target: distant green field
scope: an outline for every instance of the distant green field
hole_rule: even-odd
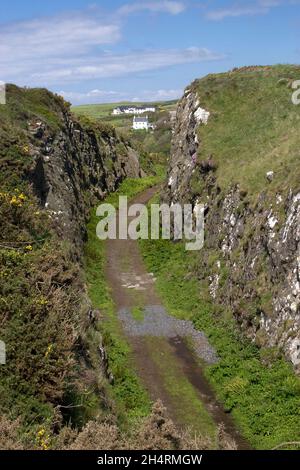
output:
[[[102,104],[98,104],[84,105],[74,106],[71,108],[74,113],[78,115],[83,115],[95,119],[101,119],[107,123],[111,124],[115,127],[120,129],[127,130],[131,127],[132,121],[132,115],[125,115],[113,116],[112,113],[113,109],[120,106],[125,106],[129,105],[138,106],[147,106],[151,105],[157,108],[157,113],[149,113],[150,120],[154,122],[160,118],[163,114],[170,111],[175,110],[177,103],[176,99],[172,101],[160,102],[147,103],[137,102],[122,102]]]
[[[177,100],[172,101],[158,102],[147,103],[137,102],[130,102],[128,101],[111,103],[99,104],[92,104],[73,106],[72,109],[73,112],[81,114],[85,114],[89,116],[93,116],[94,118],[98,118],[111,116],[113,109],[120,106],[155,106],[160,111],[169,111],[176,108]]]

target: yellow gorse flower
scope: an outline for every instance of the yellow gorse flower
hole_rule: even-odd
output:
[[[19,199],[15,196],[13,196],[10,201],[10,204],[13,205],[18,205],[20,201],[17,200]]]
[[[50,447],[50,442],[49,444],[50,438],[50,437],[47,433],[46,435],[46,430],[43,428],[37,432],[37,437],[36,439],[38,444],[42,450],[48,450]]]
[[[42,449],[45,450],[49,450],[49,445],[46,441],[42,440],[41,440],[40,444]]]
[[[14,206],[21,207],[23,204],[27,199],[27,197],[22,193],[21,193],[17,195],[13,195],[10,200],[10,204]]]
[[[47,349],[45,355],[46,359],[48,357],[51,352],[53,348],[53,346],[54,345],[50,344]]]
[[[47,298],[46,298],[42,296],[41,297],[34,299],[33,303],[36,305],[41,306],[47,305],[48,303],[48,302]]]

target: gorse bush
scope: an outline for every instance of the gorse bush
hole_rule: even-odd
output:
[[[13,450],[20,449],[40,449],[47,450],[51,449],[68,450],[120,450],[124,449],[137,450],[178,450],[183,449],[188,450],[209,449],[213,447],[217,449],[232,450],[236,449],[235,443],[227,436],[222,427],[219,428],[214,442],[202,436],[191,433],[189,429],[179,431],[174,424],[168,417],[165,409],[161,402],[156,402],[153,406],[151,414],[146,418],[140,420],[130,434],[125,434],[118,426],[114,416],[107,416],[105,420],[92,420],[79,432],[74,430],[67,426],[63,427],[59,433],[53,433],[48,429],[41,427],[37,429],[36,436],[34,443],[29,443],[26,438],[20,439],[19,435],[20,427],[18,421],[11,421],[4,417],[0,417],[0,448]]]

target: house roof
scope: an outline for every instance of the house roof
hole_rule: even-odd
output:
[[[144,122],[148,123],[148,117],[134,117],[134,122]]]
[[[116,109],[122,111],[124,111],[129,109],[138,110],[155,109],[155,107],[153,106],[143,106],[127,105],[123,105],[115,108]]]

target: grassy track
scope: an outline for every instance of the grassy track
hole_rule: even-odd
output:
[[[105,259],[105,243],[100,241],[96,235],[96,227],[98,220],[94,209],[88,227],[88,241],[85,248],[85,269],[89,296],[94,307],[100,310],[105,317],[105,321],[100,321],[99,328],[109,353],[109,365],[114,377],[114,385],[109,387],[109,392],[117,407],[117,413],[121,421],[126,424],[149,413],[151,402],[145,390],[136,375],[132,361],[132,351],[121,330],[119,322],[116,316],[114,306],[104,273]],[[126,195],[130,199],[145,189],[157,183],[160,177],[147,177],[142,179],[127,179],[120,187],[118,191],[107,197],[106,201],[117,206],[119,195]],[[90,344],[91,349],[95,349],[96,345]],[[96,341],[96,338],[90,338],[90,342]]]

